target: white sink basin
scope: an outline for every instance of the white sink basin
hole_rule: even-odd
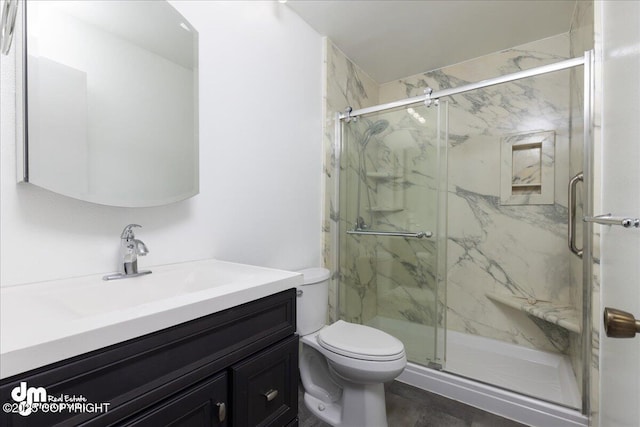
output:
[[[297,273],[213,260],[205,260],[170,265],[151,267],[153,274],[118,280],[106,281],[99,275],[4,288],[0,289],[0,379],[5,377],[152,332],[273,294],[302,284],[302,276]]]
[[[153,304],[166,299],[177,298],[192,293],[206,291],[208,296],[221,294],[231,287],[236,290],[254,283],[261,283],[272,279],[273,272],[266,269],[238,264],[208,261],[210,262],[189,263],[185,270],[185,263],[152,268],[153,274],[111,281],[97,280],[85,281],[40,295],[46,298],[55,305],[81,317],[98,315],[118,311],[129,310],[149,304]]]

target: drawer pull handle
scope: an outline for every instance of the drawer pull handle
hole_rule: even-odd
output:
[[[220,423],[224,422],[226,418],[226,407],[225,403],[220,403],[219,401],[216,405],[218,408],[218,419]]]
[[[274,390],[272,389],[263,394],[263,395],[267,400],[269,402],[273,400],[277,397],[278,393],[278,390]]]

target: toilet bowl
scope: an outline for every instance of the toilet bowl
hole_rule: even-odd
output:
[[[329,270],[314,268],[300,271],[304,276],[304,284],[298,288],[297,309],[297,329],[301,343],[299,367],[304,391],[304,403],[314,415],[335,427],[387,427],[384,388],[383,383],[395,379],[406,367],[406,355],[402,342],[385,332],[366,326],[340,320],[330,325],[325,325],[327,311]]]

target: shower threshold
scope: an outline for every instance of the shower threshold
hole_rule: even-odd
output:
[[[581,399],[577,382],[568,357],[564,355],[527,348],[513,344],[449,330],[447,334],[445,371],[480,382],[571,408],[581,408]],[[409,361],[423,365],[428,363],[429,355],[433,353],[431,346],[433,342],[433,327],[377,316],[366,323],[393,335],[404,342]]]

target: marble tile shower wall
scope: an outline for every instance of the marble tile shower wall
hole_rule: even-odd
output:
[[[363,120],[349,122],[344,126],[342,156],[340,163],[340,213],[339,217],[340,235],[339,246],[340,256],[339,317],[351,322],[366,323],[376,315],[378,295],[378,277],[381,265],[377,262],[377,238],[370,236],[354,236],[346,234],[346,230],[354,230],[355,220],[358,214],[357,203],[357,183],[361,176],[359,160],[360,156],[360,143],[363,139],[368,123]],[[370,199],[372,191],[366,188],[361,188],[360,204],[362,208],[360,214],[370,225],[369,214],[365,203]],[[370,164],[370,158],[364,161]],[[376,143],[372,141],[368,147]]]
[[[437,110],[419,106],[414,112],[424,123],[404,110],[387,112],[346,124],[349,131],[344,141],[342,165],[343,181],[341,210],[347,227],[353,230],[358,212],[372,230],[411,232],[427,231],[436,232],[437,207],[437,188],[436,174],[438,166]],[[341,263],[345,301],[343,305],[343,315],[352,316],[349,320],[367,323],[376,315],[387,319],[406,320],[420,324],[434,326],[437,315],[436,306],[436,236],[430,239],[402,239],[394,237],[354,236],[345,235],[341,240],[341,248],[345,248]],[[365,129],[380,119],[389,123],[384,131],[371,138],[363,151],[361,143]],[[370,248],[366,259],[361,261],[354,259],[353,248]],[[358,183],[361,191],[359,211],[357,204]],[[376,295],[375,301],[370,301],[370,295]],[[362,308],[354,311],[353,306]]]
[[[338,263],[338,255],[346,251],[339,251],[338,230],[341,226],[340,235],[344,235],[345,227],[344,210],[338,211],[339,200],[338,181],[339,156],[335,144],[335,116],[337,112],[343,112],[347,106],[357,109],[378,104],[378,84],[361,70],[325,37],[324,46],[325,87],[324,92],[324,165],[323,172],[324,176],[323,247],[323,263],[331,272],[329,295],[329,321],[337,321]],[[348,248],[350,253],[355,254],[347,264],[360,273],[356,277],[358,281],[351,280],[353,286],[343,286],[339,289],[345,294],[341,298],[346,298],[346,291],[349,287],[358,290],[364,296],[368,297],[367,303],[360,304],[363,300],[358,298],[357,304],[349,303],[356,311],[356,315],[361,316],[367,306],[375,310],[376,304],[375,283],[370,272],[373,246],[356,245]]]
[[[323,229],[324,233],[324,265],[332,271],[329,299],[329,321],[339,318],[365,324],[378,315],[432,325],[436,314],[434,292],[435,285],[434,268],[436,257],[434,240],[410,240],[355,236],[347,236],[345,230],[353,229],[357,212],[357,183],[361,175],[359,159],[362,141],[366,130],[377,118],[361,119],[348,123],[344,128],[342,153],[338,153],[334,144],[335,126],[335,113],[349,106],[355,109],[378,104],[378,86],[327,39],[326,43],[325,154],[325,205]],[[371,139],[365,152],[369,177],[363,180],[369,188],[361,188],[360,215],[366,218],[367,223],[379,230],[392,231],[421,227],[427,230],[435,230],[435,224],[429,224],[427,218],[435,218],[436,197],[434,179],[430,171],[436,169],[436,145],[434,115],[422,126],[403,111],[383,115],[390,123],[384,133]],[[393,205],[403,205],[404,215],[385,208]],[[372,205],[384,209],[376,213],[370,213],[369,197]],[[411,213],[422,212],[423,222]],[[340,265],[340,286],[338,287],[338,265]],[[341,175],[338,183],[336,179],[338,166]],[[431,191],[431,197],[424,198],[424,193]],[[389,179],[376,174],[394,176]],[[341,306],[337,308],[337,292]],[[338,154],[343,157],[339,165]]]
[[[573,304],[570,284],[569,255],[566,249],[567,204],[566,191],[569,175],[569,73],[565,71],[478,90],[451,97],[449,104],[449,124],[447,286],[447,328],[543,350],[567,352],[569,348],[569,332],[489,300],[485,295],[492,292],[551,301],[567,305]],[[380,87],[380,102],[420,95],[427,86],[435,90],[460,85],[559,61],[569,57],[569,35],[563,34],[451,66],[385,84]],[[554,203],[546,205],[502,205],[500,201],[501,140],[507,136],[541,131],[555,131],[555,174]]]
[[[567,185],[570,174],[580,167],[581,107],[580,70],[572,76],[565,71],[451,97],[449,110],[448,267],[448,328],[514,343],[528,347],[570,354],[580,381],[579,340],[563,329],[500,305],[486,298],[487,291],[523,296],[579,307],[581,300],[579,261],[573,260],[566,249]],[[432,314],[424,312],[417,316],[414,306],[432,303],[413,297],[411,280],[389,279],[377,257],[386,252],[390,259],[406,250],[410,254],[409,264],[420,265],[415,253],[433,253],[433,248],[382,248],[376,239],[353,239],[340,249],[341,261],[336,256],[339,243],[335,232],[340,227],[343,235],[348,223],[352,228],[354,218],[347,218],[346,211],[354,212],[355,201],[351,197],[341,200],[341,211],[337,211],[336,153],[334,145],[335,113],[349,106],[359,108],[422,94],[426,85],[435,89],[455,86],[554,62],[577,55],[576,49],[589,49],[589,28],[584,29],[592,15],[587,2],[578,2],[572,33],[534,42],[463,63],[378,86],[327,40],[326,45],[326,86],[324,263],[333,273],[330,294],[330,321],[337,318],[337,265],[342,262],[343,281],[340,292],[342,316],[349,320],[364,322],[377,315],[413,321]],[[514,134],[551,130],[555,133],[555,168],[554,203],[549,205],[505,206],[500,204],[500,140]],[[365,122],[351,126],[344,138],[361,138],[367,126]],[[357,181],[357,167],[342,169],[343,181]],[[408,224],[409,218],[396,218],[389,223]],[[342,153],[346,158],[357,159],[357,151]],[[392,293],[392,300],[380,297]]]

